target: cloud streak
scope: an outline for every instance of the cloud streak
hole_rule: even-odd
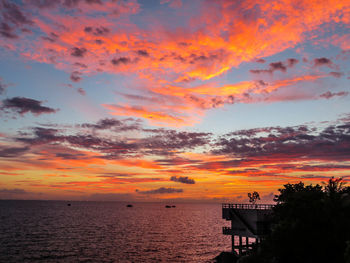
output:
[[[178,182],[185,184],[195,184],[195,183],[194,179],[192,179],[188,177],[178,176],[180,177],[174,176],[173,175],[170,179],[171,181]]]
[[[6,99],[2,101],[2,104],[0,109],[4,112],[12,111],[21,115],[23,115],[30,112],[31,113],[37,116],[43,114],[56,113],[58,109],[49,108],[51,107],[42,106],[42,101],[40,101],[33,99],[22,97],[14,97],[12,98]]]
[[[137,193],[149,195],[164,194],[183,193],[183,189],[172,188],[168,188],[162,187],[160,188],[151,190],[141,191],[137,191]]]

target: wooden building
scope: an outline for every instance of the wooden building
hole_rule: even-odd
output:
[[[222,204],[222,218],[231,221],[231,227],[223,227],[223,234],[232,236],[232,252],[237,253],[239,256],[245,253],[251,248],[253,243],[259,243],[262,238],[270,231],[270,225],[273,205],[263,204]]]

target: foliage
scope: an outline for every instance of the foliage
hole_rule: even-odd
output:
[[[258,260],[250,262],[306,263],[321,262],[343,263],[346,256],[346,262],[350,262],[350,247],[346,243],[350,238],[350,187],[345,187],[341,178],[337,179],[331,178],[323,187],[320,185],[305,185],[301,182],[296,184],[285,184],[283,189],[279,189],[280,194],[274,197],[277,204],[274,208],[274,215],[271,233],[262,243],[259,249],[256,249],[253,257],[259,258]]]
[[[260,200],[260,196],[258,192],[254,191],[253,193],[248,193],[249,201],[250,203],[255,204],[256,204],[257,200]]]
[[[347,247],[345,253],[345,263],[350,263],[350,241],[347,241]]]

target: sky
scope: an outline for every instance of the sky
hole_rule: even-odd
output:
[[[333,176],[350,182],[350,0],[107,0],[0,0],[0,199],[158,201],[248,202],[247,193],[258,191],[264,202],[272,202],[273,197],[284,184],[302,181],[307,184],[323,183]]]

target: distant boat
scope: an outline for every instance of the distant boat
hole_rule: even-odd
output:
[[[67,206],[71,206],[70,202],[69,204],[68,202]]]
[[[177,206],[173,205],[170,207],[174,208]]]
[[[125,207],[133,207],[133,205],[129,204]]]
[[[165,208],[171,208],[171,206],[170,205],[166,205]]]

